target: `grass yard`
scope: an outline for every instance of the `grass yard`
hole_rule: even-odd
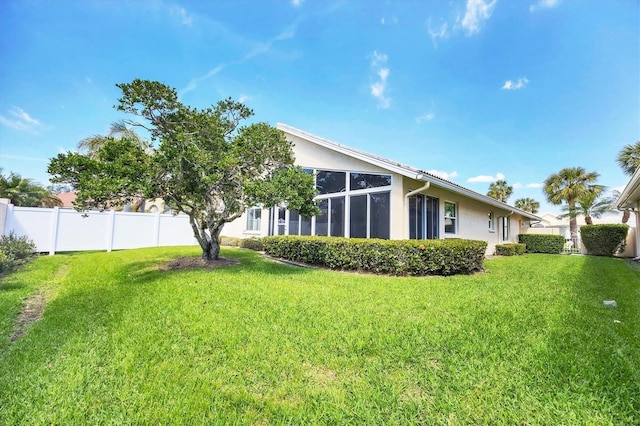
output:
[[[239,264],[218,270],[162,270],[158,267],[180,256],[198,255],[198,248],[163,248],[100,253],[79,253],[42,257],[0,282],[0,423],[5,424],[416,424],[640,424],[640,270],[632,269],[624,260],[581,256],[531,255],[487,260],[486,273],[470,276],[414,278],[384,277],[298,268],[264,260],[255,252],[225,248],[221,255],[241,260]],[[11,338],[22,301],[35,293],[47,302],[42,319],[28,327],[22,337]],[[617,310],[602,306],[607,299],[617,300]]]

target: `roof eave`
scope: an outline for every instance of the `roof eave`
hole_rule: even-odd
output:
[[[638,203],[640,199],[640,166],[632,176],[630,180],[623,190],[621,194],[615,204],[618,209],[622,210],[626,209],[630,209],[636,208]]]

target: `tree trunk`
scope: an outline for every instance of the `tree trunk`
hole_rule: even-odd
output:
[[[585,222],[587,225],[591,225],[593,224],[592,219],[590,216],[585,216]]]
[[[625,224],[627,223],[630,217],[630,210],[624,210],[622,218],[622,223]]]
[[[570,228],[571,240],[576,241],[578,236],[577,225],[577,221],[576,217],[572,215],[571,217],[570,215]],[[568,203],[570,208],[569,212],[575,212],[575,201],[571,201]]]
[[[222,227],[209,229],[209,233],[211,238],[207,240],[203,239],[199,242],[203,251],[202,259],[206,261],[219,259],[220,245],[220,235]]]

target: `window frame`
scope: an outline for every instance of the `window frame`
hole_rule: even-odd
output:
[[[506,242],[510,241],[510,217],[508,216],[503,216],[502,219],[502,242]]]
[[[495,232],[495,215],[493,211],[488,211],[488,228],[489,232]]]
[[[458,203],[452,201],[444,200],[444,235],[458,235],[458,217],[459,219]],[[454,209],[454,216],[447,215],[447,204],[453,205]],[[453,232],[448,232],[447,229],[447,218],[452,222],[451,224],[453,227]]]
[[[245,231],[250,232],[261,233],[262,213],[262,207],[255,206],[247,208],[246,213],[246,221],[245,225],[246,227]],[[258,212],[258,218],[255,217],[255,212]],[[256,222],[257,224],[257,229],[254,229]]]

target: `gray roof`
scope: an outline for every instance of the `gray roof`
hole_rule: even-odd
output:
[[[465,196],[472,199],[480,201],[492,206],[519,214],[524,217],[537,221],[543,220],[538,216],[474,191],[450,181],[423,170],[388,159],[345,145],[325,139],[304,131],[282,123],[278,123],[277,128],[288,134],[296,136],[307,141],[358,159],[382,168],[416,180],[420,180]]]

